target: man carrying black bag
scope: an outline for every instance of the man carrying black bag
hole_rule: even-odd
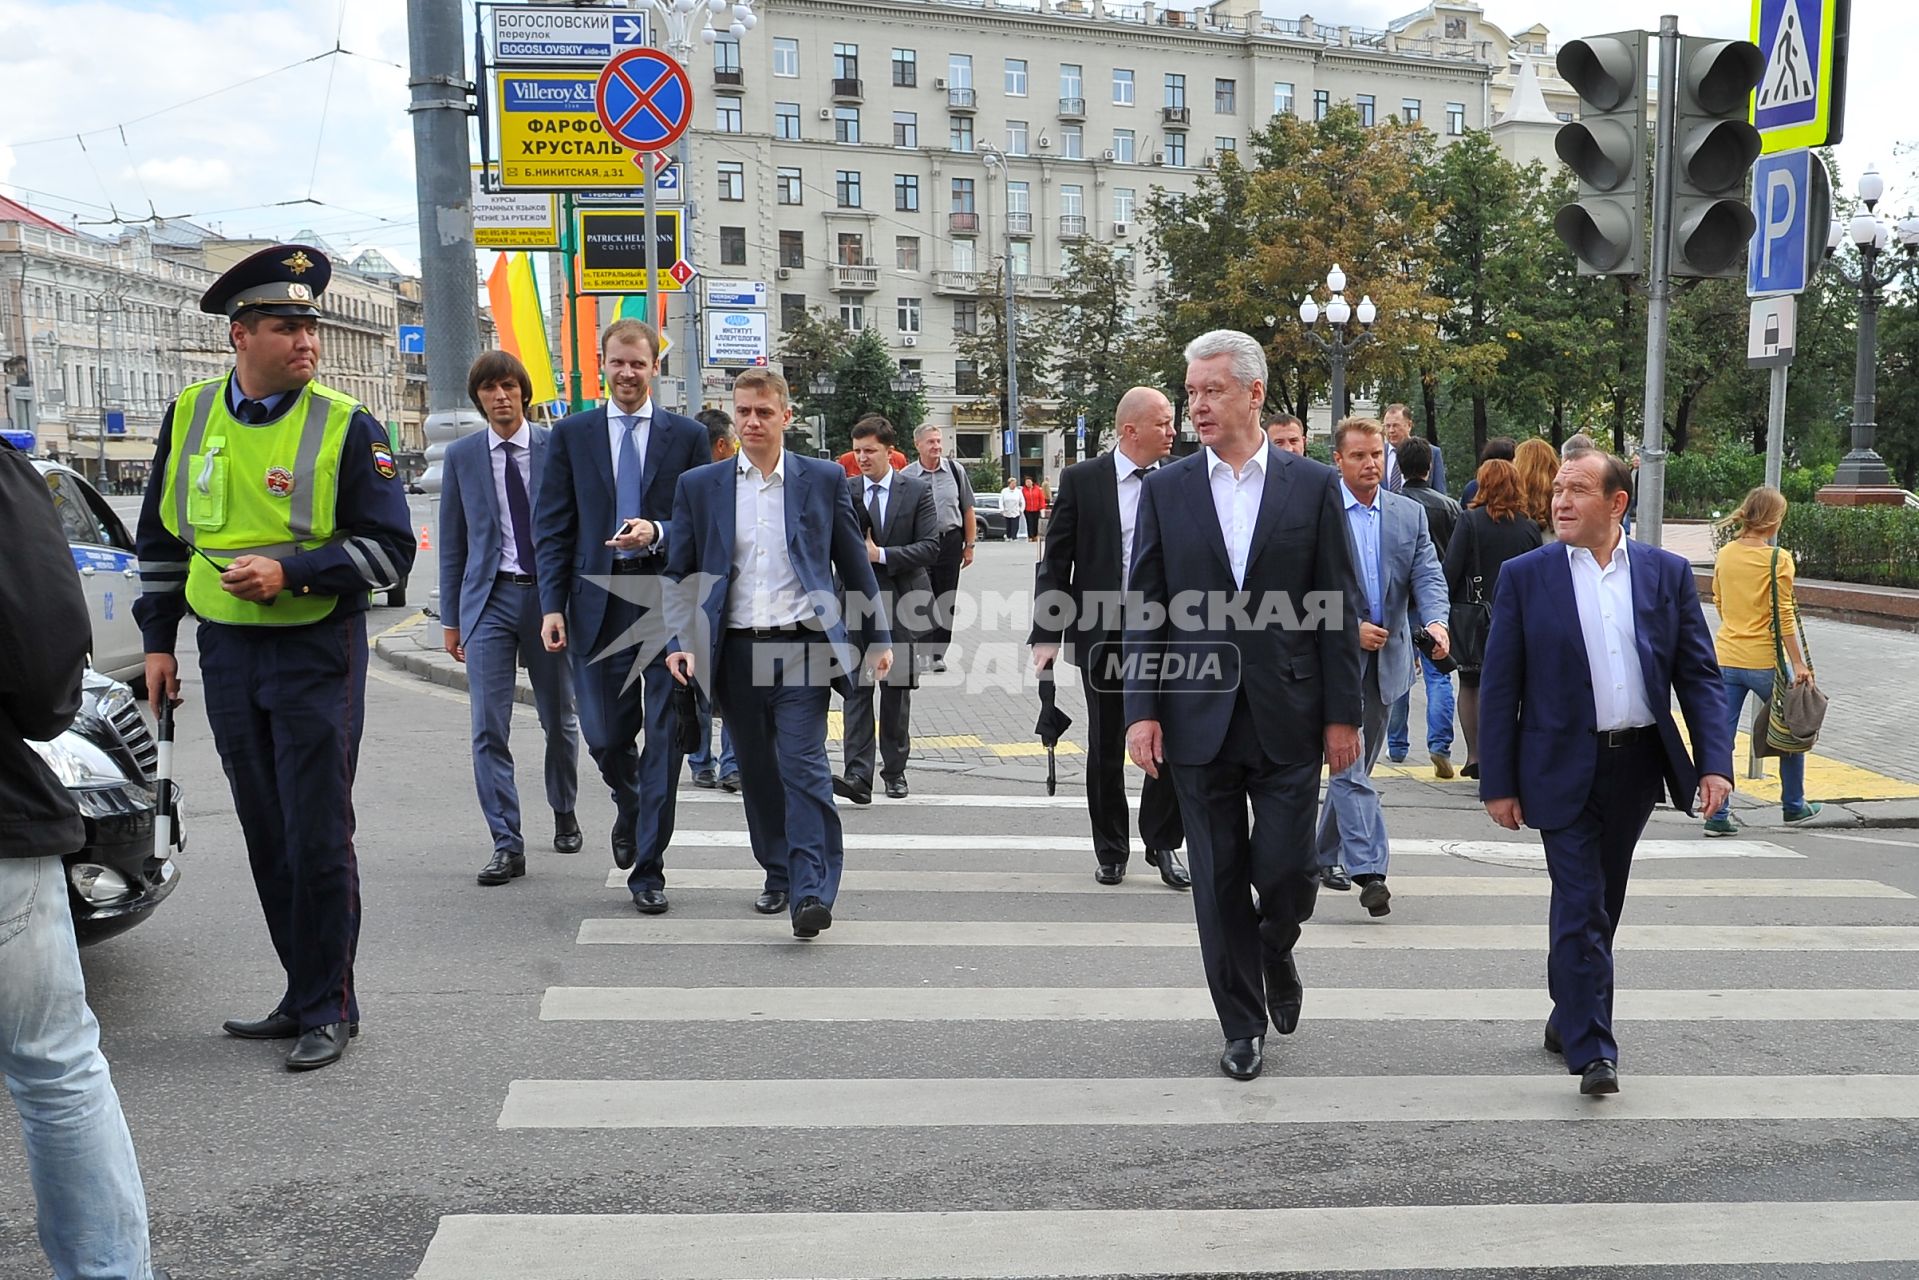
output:
[[[1458,718],[1468,757],[1460,772],[1466,778],[1478,779],[1479,700],[1481,667],[1490,620],[1490,607],[1500,568],[1507,560],[1540,546],[1544,538],[1538,525],[1523,513],[1518,473],[1511,461],[1493,458],[1481,464],[1475,480],[1477,488],[1447,546],[1443,567],[1449,590],[1452,655],[1459,665]]]

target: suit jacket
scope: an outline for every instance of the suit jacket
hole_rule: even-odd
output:
[[[1590,667],[1579,620],[1567,546],[1553,542],[1506,562],[1499,572],[1480,688],[1482,800],[1519,797],[1526,824],[1545,831],[1569,825],[1586,802],[1597,762],[1596,716]],[[1675,807],[1690,815],[1700,773],[1732,777],[1732,740],[1726,724],[1723,685],[1689,565],[1681,556],[1628,539],[1637,651],[1663,754],[1668,792]],[[1686,719],[1693,754],[1679,735],[1671,708],[1675,696]]]
[[[1262,748],[1273,761],[1299,763],[1323,757],[1325,724],[1359,725],[1362,711],[1361,656],[1356,629],[1363,605],[1334,470],[1322,464],[1267,446],[1265,484],[1250,543],[1243,591],[1236,586],[1214,509],[1203,449],[1147,476],[1141,496],[1129,588],[1138,609],[1129,608],[1125,633],[1125,721],[1159,720],[1166,760],[1177,765],[1211,763],[1223,744],[1241,684],[1249,700]],[[1195,626],[1175,626],[1166,610],[1178,595],[1200,604]],[[1164,666],[1154,672],[1142,659],[1154,652],[1187,664],[1186,679]]]
[[[448,446],[444,456],[440,519],[441,617],[464,636],[472,634],[486,605],[500,570],[503,526],[492,474],[491,429],[461,438]],[[529,509],[539,491],[550,434],[549,428],[529,424],[531,438],[528,487]],[[522,565],[523,573],[536,574],[537,565]]]
[[[874,542],[887,549],[885,563],[872,563],[885,619],[897,642],[905,643],[925,628],[909,626],[899,613],[899,600],[909,598],[930,627],[932,591],[929,567],[938,557],[941,541],[932,489],[928,481],[893,472],[881,529],[872,531]],[[863,475],[847,478],[846,485],[864,536],[870,524],[866,508],[867,479]]]
[[[1410,689],[1416,664],[1411,639],[1412,615],[1416,613],[1420,626],[1449,623],[1450,604],[1441,563],[1429,535],[1424,506],[1415,500],[1382,488],[1378,490],[1381,509],[1381,555],[1383,563],[1384,606],[1382,616],[1390,637],[1379,653],[1378,672],[1379,694],[1385,702],[1392,702]]]
[[[891,632],[877,604],[878,586],[843,470],[833,461],[804,457],[787,451],[785,463],[785,530],[792,566],[844,668],[857,673],[865,651],[892,644]],[[726,626],[726,604],[734,574],[736,493],[743,456],[691,469],[680,478],[673,499],[675,538],[669,545],[666,560],[665,622],[679,649],[693,653],[698,677],[710,692],[718,669],[718,648]],[[835,573],[851,600],[843,618],[837,605]],[[847,617],[856,624],[849,634]]]
[[[1075,663],[1097,643],[1117,639],[1124,627],[1119,611],[1123,575],[1116,453],[1111,451],[1071,465],[1060,473],[1041,555],[1036,571],[1034,616],[1028,644],[1061,644],[1061,658]],[[1063,619],[1047,606],[1048,597],[1071,602],[1071,619]]]
[[[671,544],[674,489],[683,472],[711,461],[706,429],[694,420],[655,407],[643,467],[646,487],[639,513],[618,513],[606,407],[599,407],[565,417],[552,426],[534,513],[538,587],[542,613],[566,613],[573,644],[592,645],[599,636],[609,593],[584,579],[610,574],[614,551],[606,545],[625,515],[637,515],[660,524],[660,546],[644,558],[657,573]]]

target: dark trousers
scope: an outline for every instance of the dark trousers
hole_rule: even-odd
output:
[[[1541,832],[1551,889],[1548,983],[1554,1006],[1549,1023],[1560,1036],[1568,1069],[1576,1074],[1598,1058],[1619,1059],[1612,1028],[1613,972],[1612,942],[1623,911],[1633,851],[1663,790],[1663,752],[1650,731],[1640,739],[1618,748],[1601,747],[1591,790],[1582,811],[1569,826]]]
[[[1313,833],[1321,760],[1275,763],[1260,748],[1248,705],[1242,692],[1217,759],[1204,764],[1170,766],[1189,842],[1188,855],[1203,965],[1223,1033],[1228,1040],[1263,1035],[1268,1025],[1263,963],[1282,959],[1292,950],[1313,910],[1317,894]]]
[[[1104,688],[1094,688],[1095,660],[1117,653],[1118,644],[1082,648],[1080,674],[1088,715],[1088,758],[1086,770],[1086,794],[1096,856],[1100,864],[1126,864],[1130,850],[1123,695],[1111,679],[1100,682]],[[1186,841],[1179,801],[1169,771],[1162,769],[1160,778],[1144,778],[1139,817],[1139,832],[1147,849],[1177,849]]]
[[[911,743],[910,724],[911,686],[904,679],[896,683],[889,679],[878,690],[878,752],[881,778],[892,781],[903,776],[909,760]],[[874,775],[875,753],[875,689],[871,683],[860,683],[851,690],[845,701],[843,716],[843,753],[845,777],[870,783]]]
[[[239,626],[203,622],[198,631],[207,715],[235,803],[267,929],[286,978],[278,1009],[298,1018],[302,1030],[360,1018],[352,980],[361,913],[352,790],[363,723],[368,651],[364,612],[295,627]]]
[[[676,745],[669,696],[674,682],[660,653],[634,678],[635,648],[629,647],[601,654],[640,619],[640,606],[615,595],[609,598],[599,637],[590,645],[581,637],[569,637],[581,733],[617,808],[612,839],[634,841],[638,852],[627,882],[630,892],[665,888],[664,855],[673,835],[676,810],[676,785],[683,758]]]
[[[830,906],[836,898],[843,862],[842,828],[834,800],[831,769],[826,746],[826,722],[831,690],[824,675],[832,661],[826,644],[794,640],[759,640],[730,631],[721,644],[714,700],[732,734],[751,846],[764,872],[766,890],[790,892],[792,911],[809,895]]]
[[[943,657],[951,642],[954,613],[954,597],[961,574],[964,551],[964,525],[944,531],[941,535],[938,555],[928,569],[933,596],[931,626],[924,639],[928,657]]]

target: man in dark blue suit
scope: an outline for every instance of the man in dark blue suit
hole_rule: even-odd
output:
[[[751,844],[766,876],[756,910],[771,915],[790,903],[794,936],[811,939],[830,926],[843,860],[843,841],[825,740],[830,689],[866,666],[882,681],[892,666],[891,634],[879,606],[877,581],[843,470],[835,463],[791,454],[782,445],[792,415],[785,379],[768,369],[740,373],[732,393],[741,454],[682,476],[674,498],[674,535],[668,550],[667,630],[678,640],[667,662],[675,680],[705,683],[734,737]],[[844,617],[834,580],[835,570],[845,591]]]
[[[1721,679],[1688,562],[1668,552],[1624,537],[1621,528],[1631,473],[1619,459],[1591,450],[1568,457],[1554,482],[1552,509],[1558,541],[1506,562],[1499,575],[1481,680],[1481,797],[1491,818],[1508,829],[1540,829],[1552,887],[1548,979],[1554,1008],[1545,1031],[1545,1047],[1563,1057],[1586,1095],[1618,1092],[1618,1051],[1612,1028],[1613,939],[1621,916],[1634,847],[1662,793],[1684,812],[1714,812],[1732,791],[1731,737],[1726,728]],[[1678,732],[1671,705],[1676,696],[1687,723],[1693,753]]]
[[[706,429],[691,419],[656,408],[649,393],[657,365],[658,335],[638,320],[618,320],[602,334],[601,361],[609,395],[607,405],[564,418],[552,428],[534,519],[538,583],[545,648],[570,651],[582,733],[617,806],[611,841],[615,865],[630,872],[628,887],[641,914],[666,912],[664,856],[674,829],[675,785],[681,762],[670,728],[669,679],[663,662],[666,636],[658,615],[658,578],[672,543],[672,499],[680,474],[709,460]]]
[[[1259,1075],[1268,1016],[1280,1035],[1296,1029],[1304,993],[1292,952],[1317,896],[1314,827],[1321,763],[1338,773],[1359,758],[1362,694],[1359,624],[1364,602],[1333,469],[1270,446],[1258,420],[1268,377],[1263,348],[1247,334],[1220,329],[1200,336],[1187,347],[1187,397],[1194,426],[1205,448],[1146,477],[1137,516],[1124,642],[1124,708],[1129,756],[1152,778],[1169,766],[1187,836],[1193,897],[1205,970],[1226,1043],[1219,1065],[1227,1075],[1247,1081]]]

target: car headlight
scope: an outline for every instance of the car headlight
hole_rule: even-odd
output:
[[[122,786],[131,781],[119,765],[101,748],[79,735],[69,732],[50,742],[29,741],[27,745],[35,751],[64,785],[70,788],[97,788]]]

